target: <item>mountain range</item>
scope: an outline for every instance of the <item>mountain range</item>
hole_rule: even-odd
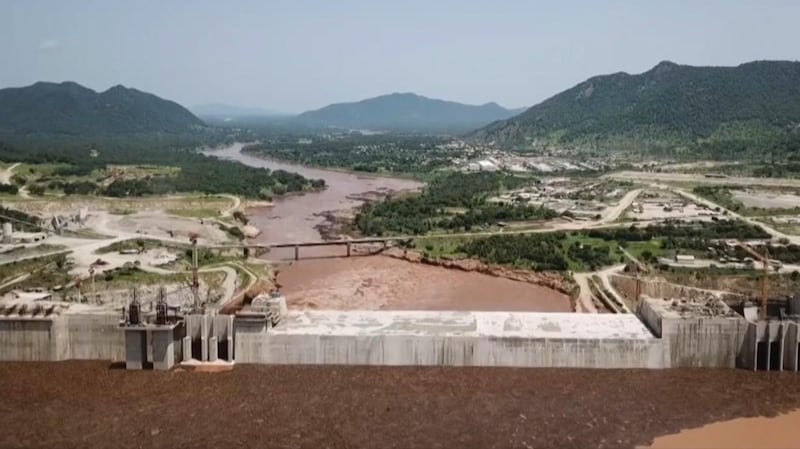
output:
[[[73,82],[52,83],[48,82],[38,82],[28,87],[0,89],[0,133],[20,135],[33,134],[45,134],[82,136],[145,133],[166,133],[175,134],[186,133],[205,127],[204,122],[180,105],[148,93],[118,85],[100,93]]]
[[[206,117],[218,119],[229,119],[259,117],[286,117],[292,115],[268,109],[253,107],[239,106],[220,103],[210,103],[208,104],[196,105],[189,108],[194,114],[200,117]]]
[[[688,145],[711,141],[749,141],[760,136],[770,137],[797,134],[800,123],[800,62],[780,61],[757,61],[733,67],[696,67],[664,61],[643,74],[633,75],[624,72],[593,77],[540,103],[513,117],[495,122],[472,133],[472,137],[481,141],[525,148],[548,147],[595,148],[640,148]]]
[[[460,103],[429,98],[411,93],[393,93],[355,102],[331,104],[320,109],[304,112],[295,119],[300,123],[309,126],[380,130],[469,130],[502,119],[508,118],[520,111],[506,109],[493,102],[481,105],[468,105]]]

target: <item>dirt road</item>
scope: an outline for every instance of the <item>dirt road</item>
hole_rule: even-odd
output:
[[[19,163],[15,163],[3,170],[0,170],[0,184],[10,184],[11,182],[10,180],[13,175],[13,171],[21,164]]]
[[[592,313],[599,313],[593,301],[588,279],[593,273],[574,273],[573,277],[580,289],[577,306],[578,308],[577,312]]]
[[[700,174],[670,173],[645,172],[641,171],[623,171],[604,175],[604,177],[608,178],[624,180],[631,180],[647,182],[668,182],[702,184],[727,185],[762,186],[779,186],[800,187],[800,179],[786,178],[766,178],[744,177],[710,177]]]
[[[723,207],[711,201],[687,191],[683,189],[660,185],[655,185],[655,187],[663,188],[665,187],[690,200],[704,205],[712,209],[718,208],[722,211],[727,211],[728,216],[742,220],[748,223],[759,227],[774,237],[780,239],[788,239],[792,244],[800,245],[800,236],[794,236],[782,233],[778,231],[766,224],[757,220],[739,214]]]

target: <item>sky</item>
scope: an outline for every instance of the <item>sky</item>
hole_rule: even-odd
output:
[[[41,81],[74,81],[99,91],[120,84],[150,92],[188,106],[207,103],[221,103],[264,108],[285,112],[300,112],[337,102],[352,101],[394,92],[408,92],[475,105],[493,101],[507,107],[529,107],[594,75],[618,72],[642,73],[663,60],[692,65],[735,65],[754,60],[800,60],[800,1],[759,0],[626,1],[442,0],[232,0],[228,1],[192,0],[81,1],[73,0],[0,0],[0,87],[18,87]]]

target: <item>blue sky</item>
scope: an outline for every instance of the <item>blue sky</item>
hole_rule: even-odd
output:
[[[0,87],[21,86],[40,80],[54,81],[73,80],[99,91],[120,83],[188,104],[220,102],[294,112],[394,92],[413,92],[432,97],[476,104],[494,101],[509,107],[530,106],[593,75],[623,71],[640,74],[664,59],[690,65],[733,65],[757,59],[800,59],[800,1],[589,1],[377,0],[149,1],[3,0],[0,4]]]

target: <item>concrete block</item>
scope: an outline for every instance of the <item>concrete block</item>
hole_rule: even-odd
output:
[[[795,372],[798,371],[798,344],[800,344],[800,328],[797,323],[790,322],[786,323],[784,346],[784,364],[783,366],[784,370]]]
[[[182,357],[183,361],[187,361],[192,359],[192,338],[189,336],[187,336],[182,339]]]
[[[209,354],[208,361],[212,362],[217,361],[218,357],[218,341],[217,337],[209,337],[209,346],[208,350]]]
[[[153,367],[157,370],[170,370],[174,364],[174,348],[173,331],[172,327],[167,329],[161,329],[152,331],[153,343]]]
[[[126,369],[133,370],[141,370],[146,360],[147,348],[147,334],[145,330],[137,330],[127,329],[125,332],[125,351]]]

